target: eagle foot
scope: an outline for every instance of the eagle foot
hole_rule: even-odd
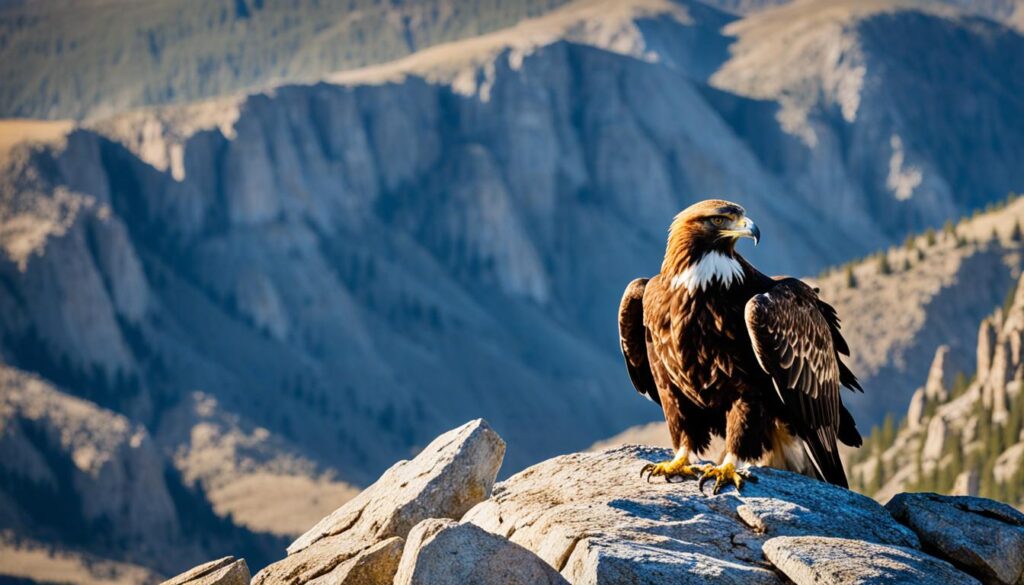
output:
[[[712,479],[716,480],[712,489],[712,494],[716,494],[720,492],[723,487],[732,484],[739,491],[745,482],[756,483],[758,479],[748,471],[737,469],[734,464],[730,462],[717,466],[709,465],[705,467],[703,473],[698,481],[698,489],[702,491],[705,483]]]
[[[646,481],[650,482],[652,477],[665,477],[666,482],[671,482],[673,478],[685,478],[689,477],[696,478],[706,470],[706,465],[689,465],[685,459],[675,459],[656,463],[648,463],[641,469],[640,476],[644,477],[645,472],[647,474]]]

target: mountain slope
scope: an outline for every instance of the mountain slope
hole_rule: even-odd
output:
[[[130,564],[145,565],[157,573],[172,574],[190,563],[242,546],[262,565],[281,542],[277,539],[256,535],[216,516],[190,484],[183,483],[144,428],[119,415],[68,395],[37,378],[6,366],[0,366],[0,536],[0,558],[4,559],[2,574],[38,578],[78,572],[83,566],[96,565],[92,579],[113,579],[120,574],[128,581],[152,581],[152,574]],[[63,553],[52,557],[40,543],[60,543]]]
[[[20,224],[53,222],[56,237],[28,246],[10,230],[5,278],[10,284],[9,336],[40,338],[58,367],[62,353],[87,372],[95,365],[146,387],[136,398],[117,392],[115,407],[142,417],[163,416],[165,398],[153,382],[162,374],[171,388],[197,388],[217,394],[230,410],[253,411],[267,428],[292,429],[298,444],[315,446],[331,435],[344,446],[323,446],[321,456],[354,473],[400,456],[430,429],[483,408],[499,428],[511,420],[522,421],[506,434],[521,445],[513,466],[574,443],[583,445],[628,421],[642,419],[649,408],[621,390],[615,353],[595,341],[612,333],[604,323],[623,285],[645,264],[651,272],[663,246],[660,227],[684,202],[674,185],[708,183],[705,189],[742,190],[768,230],[784,233],[754,161],[727,155],[743,148],[725,143],[692,173],[655,154],[694,143],[705,132],[723,132],[686,80],[668,70],[575,45],[558,44],[530,56],[519,73],[501,70],[487,103],[419,82],[367,87],[281,88],[274,97],[255,96],[238,104],[228,137],[217,130],[199,130],[176,144],[177,130],[160,111],[144,121],[129,117],[128,128],[153,127],[164,141],[124,146],[88,129],[72,133],[63,149],[24,151],[7,174],[15,182],[13,209],[29,208]],[[675,88],[664,107],[693,113],[659,129],[632,90],[640,84]],[[136,157],[155,152],[179,152],[180,167],[163,172]],[[798,265],[800,250],[775,246],[777,264]],[[582,76],[564,85],[545,75],[579,65]],[[602,71],[636,80],[615,92]],[[300,410],[280,408],[271,420],[266,414],[282,394]],[[28,292],[77,289],[73,300]],[[537,87],[551,88],[534,102],[522,99]],[[535,115],[553,127],[517,125]],[[409,128],[421,128],[412,150],[405,138]],[[494,120],[487,132],[468,122]],[[425,380],[445,392],[425,392]],[[412,104],[396,115],[392,103]],[[528,397],[511,388],[537,388]],[[609,164],[627,155],[629,164]]]
[[[763,11],[729,25],[724,32],[737,37],[728,60],[710,79],[714,87],[758,101],[746,103],[727,97],[721,100],[724,114],[768,169],[772,169],[805,205],[817,207],[823,216],[841,213],[851,241],[863,234],[902,234],[964,215],[1024,185],[1024,170],[1013,161],[1024,157],[1024,145],[1012,137],[1024,133],[1024,88],[1019,76],[1008,75],[1024,50],[1024,40],[1018,33],[989,21],[961,16],[945,6],[886,0],[867,1],[801,2]]]
[[[1007,291],[1022,272],[1021,242],[1013,237],[1015,226],[1024,223],[1024,200],[1017,198],[943,229],[908,238],[905,243],[831,271],[813,281],[821,288],[821,295],[836,307],[843,322],[843,332],[851,347],[850,364],[867,391],[863,394],[847,394],[845,399],[867,424],[879,423],[886,413],[904,411],[912,393],[927,375],[935,352],[942,345],[950,346],[950,363],[963,372],[973,371],[975,361],[974,340],[977,323],[1003,302]]]
[[[218,0],[198,3],[187,0],[136,2],[129,0],[48,0],[41,2],[0,2],[0,74],[9,81],[0,90],[0,116],[60,118],[108,114],[132,107],[194,100],[285,82],[314,80],[327,72],[388,61],[438,43],[472,36],[512,25],[520,19],[542,13],[562,4],[564,0],[519,0],[515,2],[431,0],[377,2],[373,0]]]
[[[1024,328],[1024,287],[1018,282],[1007,303],[982,321],[977,336],[977,368],[969,378],[957,368],[949,346],[941,346],[937,352],[925,385],[915,392],[909,408],[897,428],[890,417],[883,427],[873,430],[863,451],[851,456],[851,476],[861,491],[883,500],[904,489],[985,496],[1000,499],[1020,508],[1024,506],[1024,393],[1021,386],[1022,370],[1020,349]]]

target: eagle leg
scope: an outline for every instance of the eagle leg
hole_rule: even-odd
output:
[[[729,461],[717,466],[709,465],[705,467],[703,473],[698,481],[698,490],[703,491],[703,487],[707,481],[713,478],[715,482],[712,489],[712,494],[718,494],[725,485],[733,484],[738,492],[745,482],[756,483],[758,479],[746,470],[737,469],[733,462]]]
[[[647,480],[649,483],[652,477],[665,477],[667,482],[671,482],[672,478],[678,477],[683,478],[690,477],[697,478],[706,469],[707,465],[689,465],[689,452],[681,451],[674,459],[656,463],[648,463],[641,469],[640,476],[643,477],[646,472],[647,476]]]

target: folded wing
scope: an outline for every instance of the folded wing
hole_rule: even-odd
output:
[[[841,404],[839,393],[841,383],[859,388],[853,375],[841,364],[838,353],[848,351],[838,331],[838,321],[832,308],[819,300],[814,290],[796,278],[779,279],[769,291],[752,297],[746,304],[745,315],[748,330],[758,362],[771,377],[777,392],[785,406],[786,420],[801,440],[820,478],[831,483],[847,487],[847,481],[837,447],[837,435],[842,434],[845,442],[855,435],[859,443],[859,435]]]
[[[627,286],[620,304],[619,319],[620,344],[629,375],[637,391],[651,400],[660,405],[660,399],[650,366],[647,350],[647,333],[644,325],[643,296],[648,279],[636,279]]]

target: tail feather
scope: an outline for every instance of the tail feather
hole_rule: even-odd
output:
[[[762,459],[761,464],[776,468],[801,474],[844,487],[849,487],[843,466],[838,454],[835,437],[823,430],[818,433],[811,432],[807,438],[796,437],[785,425],[779,424],[771,435],[771,450],[769,455]]]
[[[835,435],[821,428],[818,433],[813,433],[801,439],[805,451],[813,466],[818,478],[829,483],[846,488],[850,487],[839,455]]]
[[[840,442],[852,447],[861,447],[864,442],[856,426],[856,423],[851,414],[844,405],[840,404],[838,432],[837,437]]]

